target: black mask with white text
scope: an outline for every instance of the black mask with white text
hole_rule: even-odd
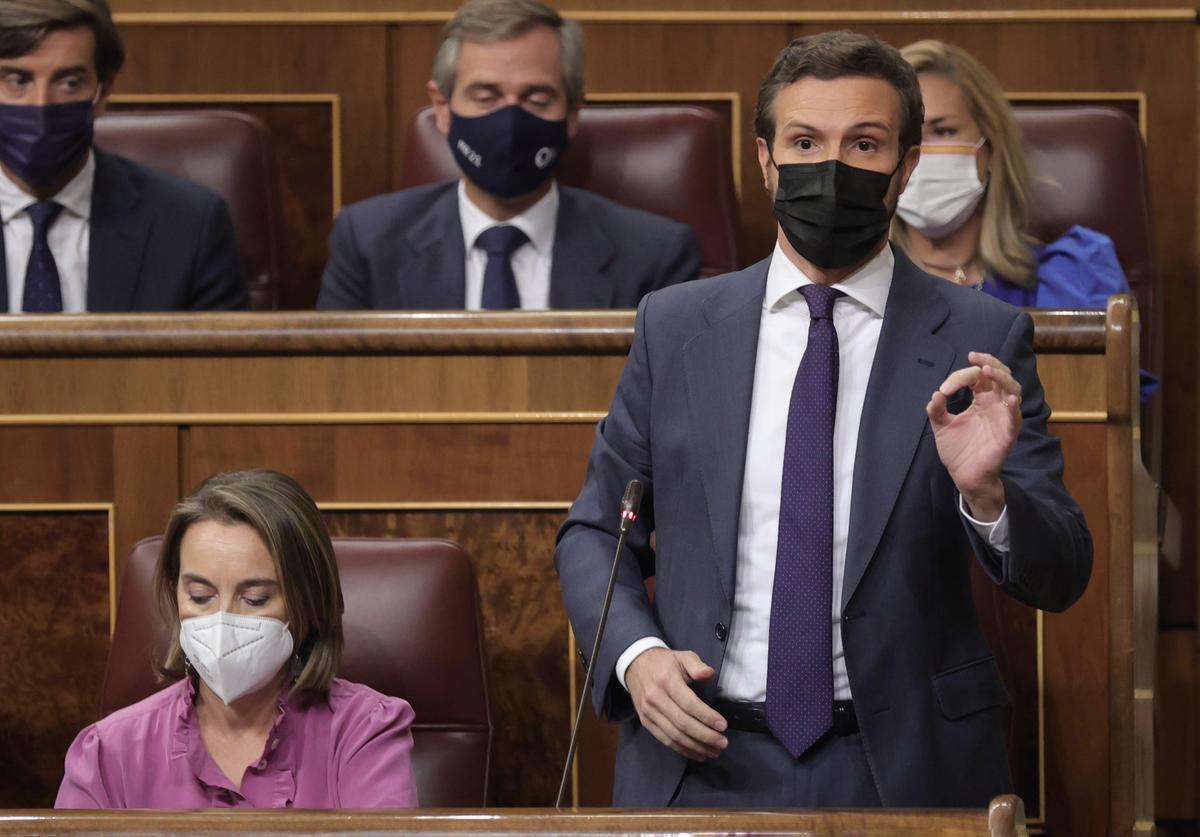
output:
[[[457,163],[465,175],[485,192],[504,198],[512,198],[532,192],[552,176],[568,145],[568,124],[566,119],[556,120],[543,119],[518,105],[510,105],[478,117],[466,117],[452,112],[448,141]]]
[[[889,232],[892,213],[884,203],[898,166],[889,174],[854,167],[835,159],[816,163],[775,164],[778,174],[778,186],[775,198],[774,213],[791,245],[802,258],[823,269],[836,269],[849,266],[864,259]]]

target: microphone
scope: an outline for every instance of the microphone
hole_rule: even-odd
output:
[[[624,539],[637,518],[643,494],[643,484],[635,478],[627,484],[621,501],[619,530],[616,548],[591,652],[585,667],[585,676],[575,717],[566,760],[563,770],[555,805],[555,809],[561,809],[567,782],[575,757],[581,720],[587,701],[593,676],[593,668],[603,636],[615,586]]]

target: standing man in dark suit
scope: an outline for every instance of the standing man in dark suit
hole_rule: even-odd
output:
[[[622,562],[605,641],[594,661],[594,706],[622,725],[615,783],[616,805],[738,807],[980,806],[1012,786],[999,719],[1007,692],[977,623],[968,578],[972,551],[994,583],[1029,606],[1061,611],[1083,594],[1091,571],[1091,540],[1080,510],[1061,485],[1063,462],[1036,370],[1030,317],[1015,308],[923,273],[886,240],[898,196],[918,160],[923,109],[916,77],[894,48],[865,36],[840,31],[797,40],[783,50],[761,88],[756,115],[758,157],[779,225],[773,256],[747,270],[650,294],[639,307],[633,346],[608,416],[599,425],[585,484],[560,533],[555,559],[575,634],[590,647],[615,545],[619,502],[626,480],[641,479],[647,496]],[[652,573],[657,578],[652,602],[642,580]]]
[[[0,253],[0,312],[160,311],[246,308],[249,298],[228,211],[222,200],[211,191],[93,148],[93,120],[103,111],[125,54],[105,0],[4,0],[0,5],[0,220],[3,224]]]
[[[466,309],[633,308],[647,292],[696,277],[700,262],[697,242],[686,226],[646,212],[627,208],[592,193],[555,184],[553,174],[576,128],[583,97],[584,46],[582,28],[536,0],[470,0],[445,27],[427,87],[440,131],[445,134],[464,176],[460,181],[423,186],[363,201],[342,211],[335,225],[317,307],[328,309]]]

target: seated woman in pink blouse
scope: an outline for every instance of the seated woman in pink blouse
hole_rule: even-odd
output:
[[[167,527],[156,575],[160,608],[174,635],[161,671],[180,680],[159,692],[84,729],[71,746],[56,803],[57,808],[204,808],[208,807],[397,808],[418,805],[411,765],[413,711],[407,702],[334,677],[342,650],[342,595],[333,548],[315,503],[292,478],[268,470],[252,470],[214,476],[175,508]]]

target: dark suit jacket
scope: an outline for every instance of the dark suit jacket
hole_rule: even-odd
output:
[[[317,307],[323,309],[465,309],[465,251],[458,207],[457,180],[422,186],[365,200],[341,211],[330,239],[331,257],[324,274]],[[695,278],[700,264],[699,248],[689,227],[644,211],[627,208],[594,194],[558,184],[560,198],[551,268],[550,301],[551,308],[633,308],[651,290]]]
[[[249,306],[249,295],[228,210],[222,199],[204,187],[162,173],[124,158],[95,149],[95,175],[89,236],[87,307],[88,312],[215,310],[243,309]],[[0,236],[0,313],[8,310],[7,275]]]
[[[1020,602],[1059,611],[1081,596],[1091,572],[1091,540],[1080,510],[1063,488],[1060,444],[1047,430],[1048,413],[1031,348],[1032,323],[1027,314],[982,294],[921,273],[899,252],[863,410],[855,467],[842,605],[845,659],[866,753],[884,806],[982,806],[1011,785],[999,718],[1007,693],[976,619],[968,574],[972,549],[992,579]],[[604,643],[594,664],[594,706],[622,724],[616,779],[615,805],[665,806],[681,778],[685,760],[657,742],[641,725],[614,673],[618,655],[640,636],[660,636],[672,649],[692,650],[720,672],[726,633],[715,626],[731,624],[739,513],[759,325],[768,269],[766,260],[746,270],[649,294],[639,308],[634,342],[608,416],[599,424],[584,487],[560,533],[555,557],[568,614],[584,648],[590,648],[610,567],[622,488],[633,477],[645,483],[644,511],[628,539]],[[965,366],[968,350],[991,352],[1009,365],[1023,388],[1023,426],[1003,469],[1012,551],[1005,557],[992,551],[960,516],[952,482],[936,451],[924,405],[950,371]],[[716,677],[697,688],[704,700],[715,698]],[[655,599],[648,600],[642,576],[656,574]],[[656,530],[657,556],[648,549],[650,531]]]

